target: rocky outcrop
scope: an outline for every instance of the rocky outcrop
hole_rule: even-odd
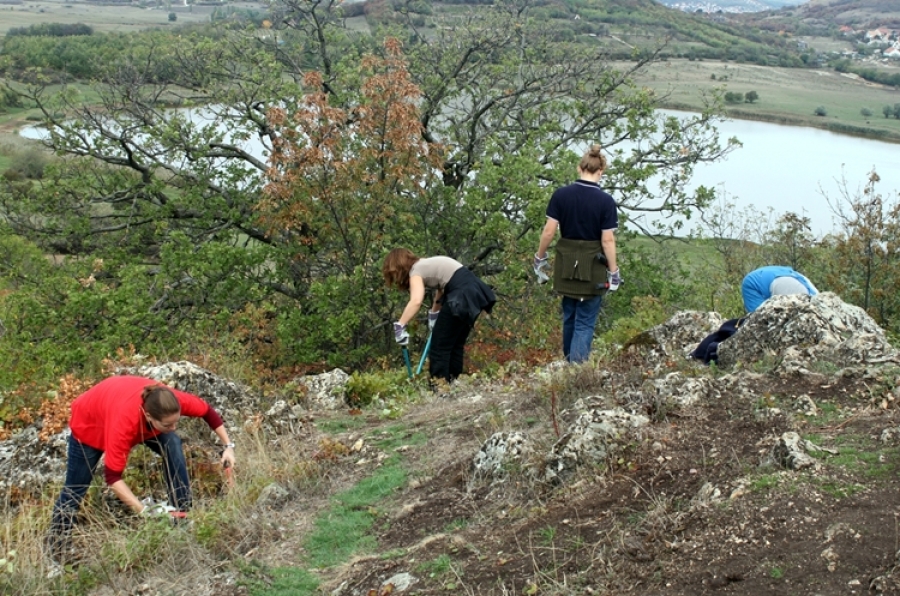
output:
[[[346,387],[350,377],[345,371],[336,368],[331,371],[315,375],[309,375],[297,378],[295,382],[306,389],[306,398],[311,409],[320,410],[338,410],[346,406]]]
[[[883,331],[868,314],[860,308],[846,303],[834,294],[825,292],[812,297],[805,295],[776,296],[766,300],[758,310],[750,314],[735,334],[718,346],[718,366],[727,367],[740,363],[747,364],[767,359],[779,360],[782,368],[789,370],[804,370],[814,362],[829,362],[839,367],[890,362],[900,363],[900,355],[889,343]]]
[[[473,459],[472,466],[474,479],[479,479],[487,477],[497,480],[505,477],[511,466],[520,464],[529,450],[529,446],[526,435],[520,432],[513,432],[509,433],[501,432],[493,435],[486,440]]]
[[[649,423],[649,419],[645,416],[628,412],[621,408],[608,410],[588,410],[581,414],[575,422],[554,445],[547,459],[542,480],[552,483],[559,483],[572,476],[578,467],[585,464],[597,464],[604,463],[608,457],[619,451],[624,444],[632,440],[637,429]]]
[[[716,312],[682,311],[674,315],[664,323],[655,326],[640,334],[627,343],[626,346],[647,346],[644,356],[649,362],[654,364],[666,361],[672,358],[689,358],[691,352],[705,337],[718,329],[725,320]]]

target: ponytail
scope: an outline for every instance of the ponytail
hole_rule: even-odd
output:
[[[142,392],[143,409],[149,416],[156,420],[162,420],[163,418],[180,412],[181,408],[180,403],[174,394],[171,389],[161,384],[146,386]]]

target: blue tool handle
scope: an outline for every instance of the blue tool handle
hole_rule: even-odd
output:
[[[412,370],[408,347],[404,346],[402,348],[403,355],[409,378],[412,378]]]
[[[429,351],[433,333],[429,333],[427,341],[422,354],[416,371],[416,375],[420,374],[422,370]]]

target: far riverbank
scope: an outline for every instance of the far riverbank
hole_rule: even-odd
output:
[[[858,77],[845,75],[826,69],[795,69],[713,61],[667,60],[651,65],[636,77],[637,83],[654,91],[662,107],[682,111],[702,111],[713,93],[725,94],[729,92],[743,94],[753,91],[759,97],[752,103],[725,104],[725,109],[729,118],[820,129],[839,134],[893,143],[900,143],[900,119],[884,117],[883,108],[900,103],[900,89],[869,83]],[[817,117],[816,111],[825,113]]]

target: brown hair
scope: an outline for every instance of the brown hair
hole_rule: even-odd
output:
[[[142,393],[142,398],[144,411],[153,419],[159,421],[166,417],[176,413],[180,413],[181,409],[180,403],[172,391],[167,387],[160,384],[146,386]]]
[[[582,158],[579,164],[579,169],[584,172],[591,174],[593,174],[599,171],[605,171],[607,167],[607,161],[605,156],[603,155],[602,148],[599,144],[593,144]]]
[[[382,269],[382,273],[385,281],[388,287],[395,287],[402,290],[409,290],[409,273],[411,268],[420,258],[406,248],[396,248],[389,252],[384,261]]]

